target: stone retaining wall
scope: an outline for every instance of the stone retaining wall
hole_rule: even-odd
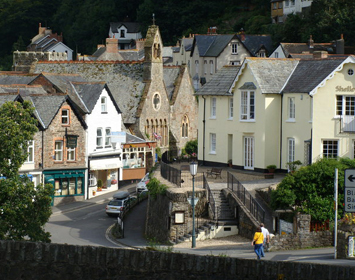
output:
[[[102,280],[165,279],[173,280],[184,279],[204,280],[231,279],[235,280],[256,279],[273,280],[277,279],[298,280],[308,279],[337,280],[354,279],[355,273],[355,267],[351,266],[324,265],[311,263],[263,261],[225,257],[192,255],[177,253],[170,253],[141,250],[119,249],[100,247],[51,244],[26,242],[0,241],[0,279],[13,280],[41,280],[98,279]]]

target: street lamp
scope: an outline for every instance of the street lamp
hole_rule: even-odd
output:
[[[192,248],[194,248],[196,247],[196,243],[195,226],[195,203],[194,184],[194,178],[197,173],[197,168],[198,164],[194,161],[190,163],[190,172],[192,176],[192,187],[193,185],[192,192],[192,197],[191,201],[192,211],[192,218],[193,222],[192,231]]]

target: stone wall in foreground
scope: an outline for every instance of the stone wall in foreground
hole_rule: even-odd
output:
[[[14,279],[35,280],[98,279],[103,280],[110,279],[130,280],[137,279],[166,279],[170,280],[181,279],[207,280],[224,279],[243,280],[254,279],[273,280],[277,279],[298,280],[309,279],[336,280],[355,279],[355,266],[340,266],[293,262],[262,261],[212,256],[201,256],[176,253],[170,253],[140,250],[107,248],[103,247],[81,246],[24,242],[0,241],[0,279],[10,280]]]

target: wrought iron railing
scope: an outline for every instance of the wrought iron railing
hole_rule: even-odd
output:
[[[257,221],[262,222],[264,222],[265,218],[265,211],[255,199],[245,188],[234,176],[234,175],[229,172],[227,172],[227,187],[234,192],[244,205],[247,208]]]
[[[180,187],[181,187],[181,170],[174,168],[167,164],[163,162],[161,162],[161,176],[165,179],[171,182]]]
[[[207,197],[209,204],[209,206],[211,210],[213,215],[213,219],[217,218],[216,217],[216,207],[215,200],[212,193],[207,180],[204,174],[203,177],[203,188],[207,190]]]

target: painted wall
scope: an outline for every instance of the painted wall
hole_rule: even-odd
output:
[[[313,96],[313,126],[312,149],[312,160],[315,161],[322,156],[322,140],[338,140],[338,156],[345,157],[354,158],[353,142],[355,139],[355,133],[347,133],[341,132],[341,128],[340,126],[341,122],[338,116],[336,116],[336,96],[339,95],[355,96],[355,90],[349,91],[348,92],[347,87],[351,89],[355,87],[354,75],[348,75],[348,69],[355,69],[355,63],[347,63],[339,72],[335,72],[334,77],[326,81],[323,87],[320,87],[317,92]],[[339,86],[345,90],[339,90],[338,86]]]

